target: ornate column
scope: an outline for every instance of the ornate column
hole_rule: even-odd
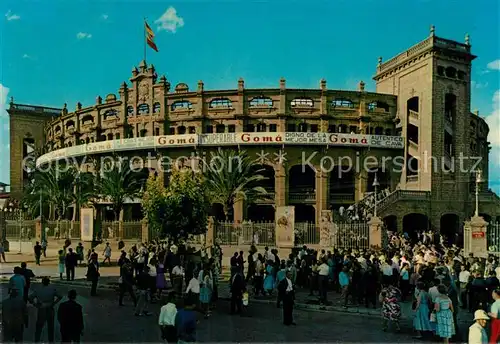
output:
[[[368,176],[368,172],[363,168],[361,168],[360,172],[355,174],[355,183],[356,187],[355,200],[357,202],[364,198],[364,195],[367,191]]]
[[[287,205],[286,198],[286,167],[282,164],[274,166],[275,170],[275,207],[279,207]]]
[[[320,226],[321,214],[321,210],[328,210],[328,173],[322,171],[321,167],[316,167],[316,184],[315,182],[316,200],[315,208],[316,210],[316,224]]]

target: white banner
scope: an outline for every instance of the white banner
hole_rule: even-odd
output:
[[[60,149],[43,155],[37,161],[35,165],[39,166],[50,161],[90,154],[102,154],[117,151],[156,149],[175,147],[206,146],[264,145],[306,145],[351,146],[392,149],[404,149],[404,138],[400,136],[345,134],[297,132],[243,132],[239,133],[193,134],[154,136],[123,139],[98,142]]]

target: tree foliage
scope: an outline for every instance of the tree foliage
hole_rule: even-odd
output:
[[[174,169],[170,176],[169,184],[167,188],[163,188],[162,181],[158,178],[149,178],[143,202],[143,209],[149,225],[158,233],[160,237],[167,237],[176,240],[181,239],[185,239],[190,235],[197,234],[201,234],[206,232],[209,205],[203,174],[193,172],[190,168]]]
[[[160,216],[161,209],[165,206],[166,190],[163,183],[163,180],[153,175],[150,175],[146,183],[145,191],[143,196],[142,207],[145,219],[148,221],[148,225],[151,230],[158,235],[162,233],[163,224],[163,220]]]
[[[207,190],[211,203],[218,203],[222,205],[225,216],[228,217],[233,208],[234,204],[240,201],[244,201],[250,204],[260,199],[267,197],[267,191],[262,187],[260,182],[267,178],[262,175],[263,169],[255,169],[255,163],[248,155],[245,151],[224,150],[220,149],[211,155],[210,161],[204,161],[204,175],[206,180]]]
[[[140,196],[142,187],[147,177],[147,175],[142,171],[136,171],[132,169],[129,161],[118,159],[118,161],[103,167],[103,171],[101,171],[101,177],[97,182],[97,188],[101,196],[108,198],[112,205],[113,211],[115,215],[115,221],[119,220],[119,215],[127,199],[131,199]]]

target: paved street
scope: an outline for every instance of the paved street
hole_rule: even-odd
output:
[[[385,333],[380,330],[380,318],[333,312],[317,312],[295,311],[295,317],[298,327],[284,327],[281,323],[281,311],[274,306],[261,304],[251,304],[246,315],[242,317],[228,315],[229,305],[228,301],[220,301],[217,310],[211,318],[207,320],[201,318],[198,330],[198,338],[200,342],[336,342],[359,342],[363,341],[386,342],[412,342],[411,335],[411,327],[408,321],[403,322],[403,330],[401,334],[389,332]],[[98,297],[90,298],[88,289],[76,288],[80,295],[78,301],[84,306],[86,330],[83,341],[90,342],[158,342],[160,338],[156,323],[160,305],[156,303],[151,309],[155,314],[151,317],[142,317],[138,318],[133,315],[133,308],[130,301],[126,300],[126,307],[117,307],[117,296],[115,292],[101,290]],[[32,341],[34,333],[35,309],[30,307],[30,325],[26,333],[26,340]],[[61,293],[66,294],[69,287],[58,286]],[[6,295],[5,284],[2,284],[2,295]],[[59,339],[58,331],[56,327],[56,341]]]

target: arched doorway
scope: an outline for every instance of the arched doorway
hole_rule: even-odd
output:
[[[418,233],[428,230],[430,226],[428,218],[426,215],[418,213],[411,213],[403,216],[403,226],[402,230],[409,235],[412,239],[416,240],[418,237]]]
[[[288,187],[289,193],[289,204],[294,204],[308,202],[315,202],[315,188],[316,178],[315,171],[308,165],[295,165],[290,168],[289,173]]]
[[[315,209],[312,205],[300,204],[296,204],[295,207],[295,223],[315,223]]]
[[[353,169],[349,168],[349,166],[335,166],[331,173],[329,175],[329,193],[330,203],[335,209],[343,205],[350,204],[354,203],[355,197],[355,175]]]
[[[274,206],[265,204],[251,204],[247,210],[247,220],[251,220],[253,222],[275,222],[275,210]]]
[[[397,216],[393,215],[389,215],[389,216],[384,217],[383,221],[388,231],[395,232],[397,232]]]
[[[263,165],[257,164],[259,165],[253,165],[252,167],[252,171],[261,175],[266,179],[264,179],[258,182],[259,186],[263,187],[268,193],[273,194],[274,194],[275,190],[275,172],[273,167],[268,165]]]
[[[463,242],[463,234],[460,230],[460,220],[458,215],[449,213],[451,214],[445,214],[441,216],[440,223],[440,233],[444,236],[448,243],[457,243]]]
[[[219,203],[214,203],[211,208],[210,215],[214,217],[216,220],[221,221],[225,221],[226,219],[225,215],[224,214],[223,205]]]

